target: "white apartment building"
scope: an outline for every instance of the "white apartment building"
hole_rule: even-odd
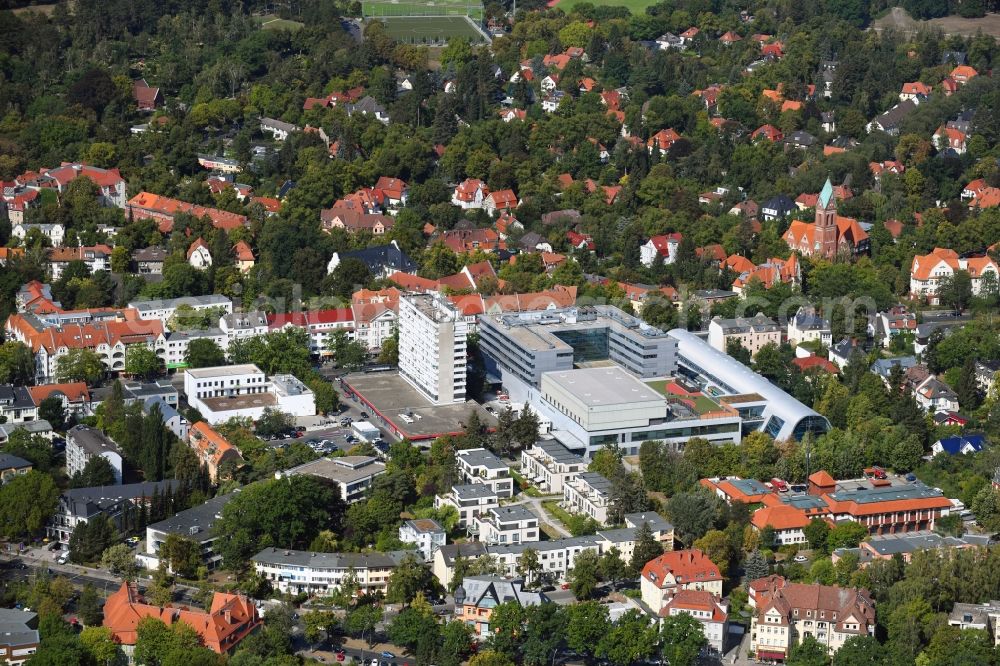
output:
[[[399,528],[399,540],[404,543],[415,544],[424,561],[431,561],[436,551],[446,543],[446,531],[438,522],[432,519],[423,518],[423,519],[406,520]]]
[[[165,366],[168,370],[186,368],[187,364],[186,355],[191,342],[198,339],[209,339],[217,345],[225,352],[228,348],[229,339],[225,332],[218,328],[174,332],[170,331],[164,333],[164,340],[157,348],[158,355],[164,362]]]
[[[311,416],[316,414],[315,397],[312,391],[292,375],[275,375],[269,379],[257,366],[250,364],[231,366],[221,366],[186,370],[184,376],[184,390],[190,406],[198,410],[207,422],[214,425],[234,417],[247,417],[257,420],[268,407],[296,416]]]
[[[749,318],[741,317],[730,319],[724,319],[720,317],[713,318],[709,325],[708,343],[712,347],[725,353],[728,342],[733,339],[753,355],[763,346],[771,343],[781,345],[781,328],[776,322],[761,313]]]
[[[601,525],[607,524],[608,510],[610,503],[610,482],[601,474],[594,472],[581,472],[576,478],[565,483],[563,489],[563,508],[572,513],[582,514],[591,517]]]
[[[469,531],[477,535],[478,540],[488,545],[530,543],[539,541],[539,522],[537,516],[523,505],[513,505],[501,507],[493,507],[475,517]]]
[[[85,425],[76,425],[67,432],[66,443],[66,463],[67,475],[71,477],[78,472],[82,472],[88,462],[92,459],[99,456],[105,458],[109,463],[114,471],[116,484],[121,484],[123,463],[122,456],[116,443],[99,430]]]
[[[477,484],[454,485],[448,494],[435,496],[434,508],[440,508],[444,506],[452,506],[459,514],[459,527],[467,527],[472,525],[474,518],[482,513],[499,506],[499,499],[496,493],[489,485]]]
[[[233,309],[231,300],[225,296],[214,294],[213,295],[197,296],[161,300],[135,301],[128,303],[128,307],[136,310],[140,319],[146,320],[157,319],[165,325],[169,319],[173,316],[180,305],[187,305],[197,311],[213,308],[222,308],[227,313],[232,313]]]
[[[222,316],[219,322],[219,328],[226,336],[228,341],[248,339],[266,334],[269,330],[266,312],[257,311],[252,312],[232,312]]]
[[[401,297],[399,303],[399,375],[435,404],[463,403],[466,399],[466,368],[467,364],[466,341],[470,329],[464,318],[446,298],[438,294],[421,294]]]
[[[357,588],[364,593],[386,592],[389,578],[401,559],[404,553],[324,553],[266,548],[251,559],[257,572],[271,583],[273,587],[283,593],[329,594],[338,591],[347,579],[352,576],[356,579]]]
[[[510,474],[510,468],[491,452],[483,448],[456,450],[456,461],[460,477],[468,484],[482,484],[488,486],[499,498],[509,498],[513,496],[513,479]]]
[[[573,453],[556,440],[545,440],[537,442],[534,446],[521,450],[521,474],[528,480],[534,482],[542,492],[562,494],[565,482],[573,480],[581,472],[586,471],[587,465],[583,458]]]
[[[941,280],[949,277],[959,270],[967,271],[971,278],[973,295],[980,295],[988,281],[983,279],[988,277],[995,289],[1000,275],[1000,268],[994,260],[988,256],[961,258],[956,251],[948,248],[934,248],[930,254],[914,256],[911,264],[910,293],[912,298],[925,298],[931,304],[939,304],[937,294]]]
[[[385,464],[370,456],[339,456],[341,457],[320,458],[290,469],[274,473],[276,478],[280,478],[304,474],[315,476],[331,481],[337,486],[342,500],[346,503],[353,503],[362,500],[377,476],[385,473]]]

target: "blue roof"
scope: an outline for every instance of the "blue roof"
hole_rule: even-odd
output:
[[[819,196],[819,207],[823,209],[827,208],[833,196],[833,185],[828,177]]]
[[[966,445],[971,446],[977,453],[983,449],[985,442],[985,436],[980,434],[969,435],[944,438],[938,441],[944,451],[950,455],[960,454]]]

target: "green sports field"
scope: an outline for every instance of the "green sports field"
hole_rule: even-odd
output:
[[[274,15],[266,15],[264,16],[257,16],[253,18],[263,30],[288,30],[293,32],[299,30],[304,27],[304,23],[280,18]]]
[[[382,20],[386,27],[386,31],[388,35],[399,42],[411,44],[434,44],[445,43],[451,37],[467,38],[474,43],[483,42],[483,37],[470,23],[464,16],[411,17],[393,16],[375,20]]]
[[[658,3],[658,0],[608,0],[604,2],[597,3],[592,0],[559,0],[554,5],[568,12],[576,5],[585,2],[589,2],[592,4],[599,4],[603,6],[620,6],[628,8],[634,15],[643,14],[646,8]]]
[[[394,17],[427,17],[468,16],[477,21],[483,21],[483,6],[481,1],[475,0],[364,0],[362,4],[362,12],[364,17],[369,18]]]

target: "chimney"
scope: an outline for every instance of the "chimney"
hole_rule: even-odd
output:
[[[224,617],[227,624],[233,623],[232,622],[232,616],[231,609],[227,608],[226,608],[224,612]]]

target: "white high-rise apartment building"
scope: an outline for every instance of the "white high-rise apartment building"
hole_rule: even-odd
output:
[[[402,297],[399,302],[399,374],[432,402],[439,405],[464,402],[466,398],[466,375],[467,359],[466,340],[468,333],[468,324],[454,306],[445,298],[437,294],[422,294]]]

